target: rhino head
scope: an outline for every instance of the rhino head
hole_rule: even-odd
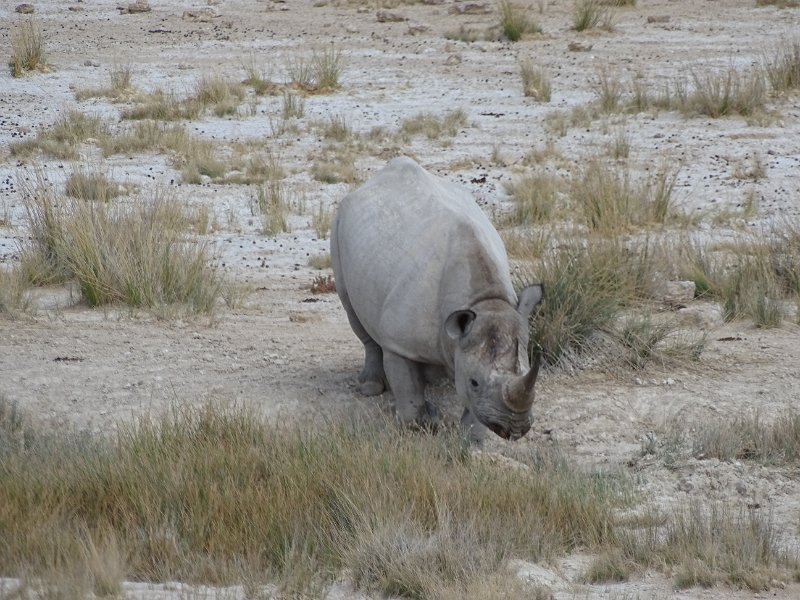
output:
[[[480,422],[504,439],[516,440],[525,435],[531,427],[530,410],[534,400],[534,386],[540,365],[541,353],[537,352],[530,367],[528,356],[528,317],[543,297],[543,287],[537,284],[527,287],[520,292],[516,308],[504,300],[494,299],[480,301],[469,309],[456,311],[445,320],[445,332],[454,344],[454,376],[457,393]]]

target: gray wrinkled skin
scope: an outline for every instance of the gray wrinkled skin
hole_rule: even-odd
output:
[[[394,159],[364,185],[343,199],[331,228],[331,253],[337,290],[352,328],[365,347],[365,365],[359,376],[359,390],[366,395],[378,395],[389,386],[395,395],[397,416],[401,421],[425,427],[435,426],[439,418],[436,409],[425,401],[424,390],[432,375],[444,373],[454,380],[457,393],[466,405],[461,423],[479,440],[485,426],[504,438],[517,439],[529,431],[538,363],[528,369],[528,317],[543,296],[540,284],[526,287],[517,298],[511,282],[506,251],[496,230],[465,189],[432,175],[407,157]]]

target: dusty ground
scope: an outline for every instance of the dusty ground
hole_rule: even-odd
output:
[[[465,109],[469,122],[448,146],[418,138],[403,148],[427,167],[470,187],[484,205],[504,205],[503,182],[510,181],[525,154],[552,139],[569,164],[600,153],[620,128],[631,136],[631,163],[642,172],[666,160],[682,162],[676,194],[687,212],[723,207],[735,210],[748,192],[758,196],[758,214],[743,226],[753,230],[777,217],[800,215],[800,111],[796,97],[770,100],[771,119],[748,123],[743,119],[688,118],[666,112],[614,118],[553,137],[544,130],[545,116],[592,101],[592,82],[601,66],[656,82],[694,68],[755,65],[779,42],[800,32],[800,9],[756,8],[752,0],[654,0],[616,12],[614,32],[580,34],[570,30],[570,2],[530,3],[545,33],[518,43],[449,41],[444,34],[461,26],[484,27],[494,22],[492,14],[450,14],[468,4],[452,0],[386,9],[406,21],[378,22],[376,6],[307,0],[201,3],[154,0],[149,14],[118,14],[116,1],[70,2],[43,0],[35,3],[54,71],[14,80],[0,69],[0,266],[14,264],[25,229],[17,178],[26,172],[7,151],[8,142],[31,136],[68,107],[111,116],[119,109],[100,99],[75,103],[74,89],[105,84],[113,64],[132,64],[136,86],[146,90],[161,87],[183,93],[204,73],[243,78],[242,64],[251,58],[279,79],[286,60],[334,42],[347,59],[339,93],[307,98],[305,123],[342,113],[355,131],[397,127],[401,120],[423,110]],[[314,296],[307,290],[315,273],[306,266],[308,256],[327,251],[327,240],[317,240],[310,223],[312,207],[332,204],[346,192],[346,186],[319,184],[308,175],[308,157],[323,141],[305,129],[293,139],[272,139],[269,118],[280,110],[280,98],[260,98],[253,115],[196,121],[189,128],[220,142],[254,138],[275,149],[293,172],[287,181],[311,209],[292,217],[293,232],[272,238],[262,236],[249,207],[251,191],[243,186],[176,186],[177,175],[163,155],[113,157],[105,163],[116,177],[148,189],[172,186],[182,198],[211,207],[219,228],[210,236],[226,273],[255,289],[240,309],[221,308],[214,320],[163,321],[121,310],[90,310],[62,290],[40,290],[38,312],[0,321],[0,391],[46,423],[70,423],[105,432],[122,420],[175,403],[247,403],[278,419],[326,418],[337,411],[390,412],[392,398],[362,399],[353,389],[362,354],[335,295]],[[597,373],[547,374],[540,379],[535,429],[519,444],[553,442],[589,465],[635,472],[645,492],[664,507],[690,499],[743,500],[772,511],[788,543],[797,546],[800,523],[800,483],[796,469],[690,460],[668,471],[658,460],[637,459],[643,438],[677,417],[689,427],[712,418],[728,419],[757,412],[768,420],[800,404],[800,332],[794,324],[766,332],[743,322],[713,327],[701,364],[686,369],[611,377]],[[583,558],[572,556],[549,572],[558,598],[654,597],[743,598],[753,594],[727,589],[673,591],[669,579],[655,575],[618,585],[583,586],[572,581]],[[516,61],[526,56],[547,68],[552,75],[553,97],[547,105],[522,97]],[[14,2],[0,6],[0,54],[7,55]],[[755,156],[762,158],[766,176],[755,181],[734,177],[735,169],[749,165]],[[43,160],[54,182],[63,178],[70,161]],[[800,598],[800,585],[788,584],[760,596]],[[365,157],[356,164],[365,175],[379,167],[386,157]],[[569,42],[593,46],[589,52],[568,52]],[[210,10],[205,21],[190,17],[184,10]],[[100,161],[97,152],[87,145],[82,161]],[[727,234],[704,223],[708,235]],[[131,586],[127,594],[137,596],[142,587]],[[496,147],[503,161],[489,160]],[[647,17],[669,17],[652,24]]]

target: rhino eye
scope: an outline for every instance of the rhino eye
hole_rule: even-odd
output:
[[[470,379],[470,385],[474,388],[478,388],[479,386],[478,382],[474,379]]]

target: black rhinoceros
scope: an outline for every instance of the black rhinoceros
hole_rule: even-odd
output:
[[[518,439],[531,428],[530,412],[539,364],[539,353],[529,369],[528,348],[528,317],[544,295],[542,285],[532,285],[521,290],[518,298],[512,286],[506,252],[497,231],[466,189],[430,174],[409,158],[399,157],[342,200],[331,228],[331,254],[337,290],[353,330],[365,346],[365,365],[359,376],[360,390],[364,395],[380,395],[388,384],[395,397],[398,419],[427,427],[438,422],[438,411],[425,400],[424,389],[433,376],[445,374],[454,379],[457,394],[466,403],[461,423],[477,438],[482,435],[481,423],[503,438]]]

